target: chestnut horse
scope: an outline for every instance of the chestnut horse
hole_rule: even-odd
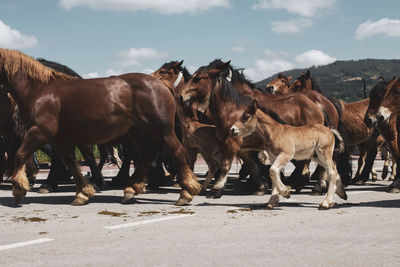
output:
[[[136,165],[136,169],[124,191],[124,202],[134,197],[134,195],[143,192],[145,184],[145,175],[149,165],[155,158],[158,145],[162,145],[174,160],[178,175],[178,179],[182,188],[180,197],[176,204],[180,205],[188,203],[192,200],[194,195],[200,192],[201,188],[188,164],[187,153],[175,134],[175,122],[180,123],[175,100],[167,86],[156,78],[144,74],[134,73],[106,78],[80,80],[45,67],[32,58],[18,51],[4,49],[0,49],[0,84],[6,88],[15,100],[20,109],[28,131],[16,155],[14,172],[12,176],[13,188],[13,194],[18,204],[29,189],[29,185],[22,168],[28,157],[46,143],[51,143],[56,150],[61,156],[75,178],[77,194],[71,205],[83,205],[94,195],[94,189],[82,175],[73,159],[71,150],[68,144],[104,144],[120,138],[129,138],[134,144],[136,149],[141,156]]]
[[[341,118],[342,116],[341,109],[333,104],[328,98],[323,95],[321,90],[317,83],[311,76],[309,69],[307,72],[302,74],[290,85],[291,76],[287,77],[282,74],[278,74],[277,78],[273,79],[270,83],[267,84],[267,89],[275,94],[285,94],[298,92],[302,93],[311,99],[312,101],[320,106],[324,112],[325,118],[325,125],[337,129],[343,135],[344,130],[343,130]],[[342,179],[343,184],[348,185],[351,183],[352,169],[350,158],[350,154],[346,146],[344,153],[338,155],[341,157],[340,163],[347,163],[336,166],[339,168],[345,168],[339,172],[342,173],[347,172],[347,175],[343,176]],[[321,166],[318,166],[313,175],[314,179],[322,181],[323,173]],[[319,192],[324,189],[325,185],[321,184],[322,189],[317,185],[313,190]]]
[[[182,100],[186,105],[190,105],[200,112],[205,113],[208,111],[216,125],[219,138],[224,142],[224,159],[222,163],[221,173],[218,181],[214,184],[213,191],[215,195],[220,196],[224,188],[232,161],[239,150],[244,149],[255,140],[247,138],[236,137],[229,134],[230,127],[241,115],[251,101],[252,97],[256,98],[260,105],[269,107],[281,116],[290,125],[324,124],[324,117],[319,107],[307,97],[301,94],[293,94],[282,96],[266,95],[261,92],[257,92],[253,85],[245,79],[243,75],[237,70],[231,67],[229,61],[225,63],[219,60],[215,60],[208,65],[198,69],[186,85],[181,94]],[[262,184],[260,180],[258,184]]]
[[[399,150],[399,145],[400,141],[398,137],[398,132],[400,128],[398,103],[399,99],[400,85],[400,78],[392,78],[391,82],[386,83],[382,78],[370,91],[370,103],[364,119],[365,123],[370,127],[377,125],[377,127],[380,131],[385,139],[394,158],[397,164],[396,176],[394,182],[389,186],[388,191],[392,193],[399,193],[400,191],[399,163],[400,159]]]
[[[312,159],[325,168],[327,175],[327,179],[329,183],[328,192],[325,199],[320,205],[320,209],[328,209],[334,206],[333,198],[336,191],[341,198],[348,199],[341,182],[333,158],[334,151],[340,151],[344,150],[343,140],[338,131],[329,128],[319,124],[313,125],[293,126],[282,124],[277,115],[271,111],[263,108],[258,109],[256,100],[253,101],[238,120],[233,125],[230,129],[231,135],[244,137],[253,135],[261,138],[256,138],[262,142],[255,143],[255,148],[267,152],[271,160],[270,175],[272,182],[272,191],[270,199],[266,207],[272,209],[278,205],[279,201],[279,194],[287,198],[290,197],[290,191],[282,182],[280,178],[280,172],[291,159],[303,160],[308,159]]]

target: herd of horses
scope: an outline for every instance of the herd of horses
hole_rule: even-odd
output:
[[[57,189],[58,179],[73,176],[76,184],[76,195],[71,205],[85,205],[96,192],[105,188],[101,170],[106,152],[114,145],[122,145],[123,161],[119,174],[113,178],[113,183],[124,188],[123,203],[144,192],[152,179],[156,186],[164,182],[166,168],[181,186],[180,196],[175,205],[186,205],[203,190],[209,197],[218,198],[222,196],[233,160],[237,157],[243,161],[240,177],[247,178],[247,184],[259,195],[265,194],[269,187],[273,191],[266,207],[273,208],[279,204],[279,195],[289,198],[291,188],[299,191],[313,179],[317,181],[312,192],[321,194],[327,192],[325,200],[319,205],[322,210],[334,207],[334,193],[347,200],[345,187],[353,183],[364,184],[372,171],[374,179],[373,163],[379,148],[388,161],[393,160],[390,192],[400,192],[399,161],[399,141],[397,137],[400,89],[399,77],[387,82],[381,78],[371,90],[369,99],[351,103],[326,98],[308,71],[291,83],[291,78],[280,74],[263,89],[259,89],[228,61],[215,60],[199,69],[192,75],[182,66],[183,62],[173,61],[165,64],[152,74],[130,73],[106,78],[84,79],[64,65],[40,59],[34,59],[17,50],[0,49],[0,180],[4,171],[11,177],[13,195],[17,204],[22,200],[34,182],[36,173],[31,157],[36,150],[50,151],[51,168],[48,178],[38,191],[43,194]],[[201,186],[192,170],[199,153],[210,169]],[[74,157],[75,146],[80,150],[91,169],[92,176],[89,180],[82,175]],[[351,151],[355,146],[360,153],[357,174],[352,178]],[[296,167],[290,177],[285,177],[281,171],[290,160]],[[93,144],[98,144],[102,157],[99,165],[95,162]],[[309,167],[311,159],[319,164],[311,177]],[[133,174],[128,175],[132,160],[135,167]],[[382,177],[388,174],[386,162]],[[208,189],[214,177],[214,185]]]

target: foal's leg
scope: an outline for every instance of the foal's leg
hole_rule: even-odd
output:
[[[288,187],[284,185],[282,181],[281,182],[280,173],[281,171],[292,158],[292,156],[287,154],[283,152],[281,152],[275,159],[272,164],[270,168],[270,175],[272,182],[276,186],[277,190],[283,197],[288,198],[290,197],[290,191]]]
[[[325,199],[319,206],[320,209],[328,209],[334,206],[335,204],[334,200],[334,196],[336,189],[336,185],[338,177],[338,174],[335,166],[332,160],[328,158],[328,160],[325,156],[325,158],[321,158],[321,163],[325,163],[326,168],[327,172],[329,186],[328,187],[328,191]]]
[[[86,204],[91,197],[95,195],[95,190],[85,177],[83,177],[79,167],[74,159],[74,150],[71,145],[65,144],[54,144],[53,146],[60,155],[64,161],[65,165],[66,165],[73,176],[75,180],[76,188],[76,194],[75,199],[70,204],[75,206],[82,205]]]

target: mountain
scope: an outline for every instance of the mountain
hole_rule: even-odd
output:
[[[315,79],[325,95],[345,100],[345,101],[350,102],[356,101],[364,98],[364,85],[365,83],[367,97],[369,91],[377,82],[380,76],[389,81],[395,76],[400,76],[400,60],[365,59],[361,60],[337,61],[331,64],[316,67],[314,66],[309,68],[311,75]],[[293,76],[292,81],[302,74],[300,73],[307,71],[307,69],[293,69],[282,73],[288,76]],[[267,83],[277,76],[277,74],[261,81],[255,83],[258,88],[265,88]]]

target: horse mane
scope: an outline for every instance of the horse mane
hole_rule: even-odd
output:
[[[387,86],[386,88],[387,83],[383,79],[379,81],[378,82],[373,88],[371,88],[369,95],[370,98],[382,98],[386,92]]]
[[[283,121],[277,113],[270,109],[265,107],[259,106],[258,105],[258,109],[259,109],[264,113],[268,115],[277,122],[281,124],[285,125],[287,124],[284,120]]]
[[[190,79],[192,75],[189,72],[186,67],[180,67],[179,70],[180,71],[182,72],[183,76],[185,82],[188,82]],[[160,67],[162,68],[169,69],[173,67],[179,61],[170,61],[172,62],[165,63]]]
[[[72,76],[76,77],[80,79],[84,79],[82,77],[73,70],[65,65],[55,62],[40,58],[35,59],[45,66],[50,68],[56,71]]]
[[[43,65],[33,58],[21,52],[16,50],[4,49],[0,49],[0,66],[7,76],[9,80],[14,78],[18,71],[21,71],[33,80],[48,83],[52,78],[70,79],[74,77],[55,71]]]
[[[226,99],[230,100],[236,104],[238,106],[247,106],[251,103],[252,99],[248,96],[241,94],[233,85],[233,84],[225,79],[222,79],[222,83],[220,88],[217,93],[220,95],[222,99]]]

